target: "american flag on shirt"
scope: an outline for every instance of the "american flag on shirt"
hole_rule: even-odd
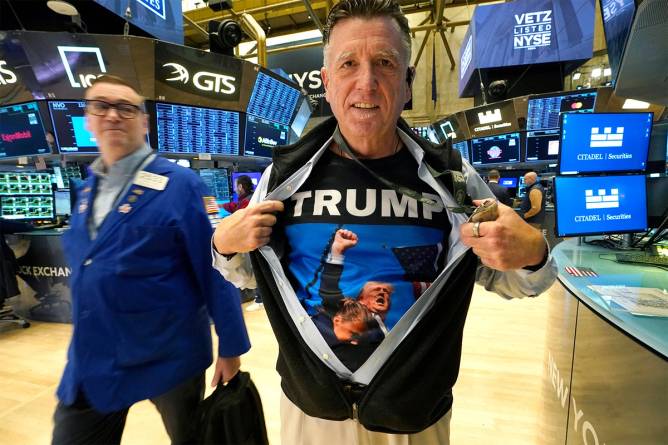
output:
[[[578,267],[568,267],[563,268],[567,271],[566,272],[573,276],[580,277],[597,277],[598,275],[595,271],[590,268]]]

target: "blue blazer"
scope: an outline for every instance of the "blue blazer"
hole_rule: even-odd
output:
[[[112,209],[99,228],[96,239],[91,241],[87,227],[96,188],[96,177],[91,175],[80,190],[71,220],[71,228],[63,236],[64,251],[72,271],[70,282],[72,293],[74,330],[68,353],[68,360],[58,391],[59,398],[66,405],[73,404],[78,390],[82,390],[93,407],[102,413],[123,409],[138,401],[158,396],[203,371],[212,363],[212,345],[208,314],[213,318],[219,339],[218,356],[229,357],[244,354],[250,346],[241,311],[238,291],[212,268],[211,247],[212,228],[205,211],[202,197],[207,194],[205,185],[197,175],[158,156],[144,170],[169,178],[166,189],[159,191],[133,184],[117,206]]]

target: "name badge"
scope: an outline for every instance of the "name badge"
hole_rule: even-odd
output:
[[[156,190],[160,191],[164,190],[169,180],[167,177],[144,171],[141,171],[136,174],[134,181],[134,184]]]

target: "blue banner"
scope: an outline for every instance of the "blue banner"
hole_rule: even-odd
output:
[[[133,1],[121,0],[94,0],[99,4],[160,40],[180,44],[184,44],[183,33],[183,24],[181,0],[137,0]],[[130,14],[125,14],[129,11]]]

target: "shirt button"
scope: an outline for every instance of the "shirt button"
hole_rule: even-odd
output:
[[[305,319],[305,317],[301,316],[300,318],[299,316],[299,321],[300,323],[304,323]]]
[[[292,186],[289,185],[286,187],[287,191],[291,191],[292,190]]]
[[[324,360],[328,360],[329,359],[329,355],[325,353],[322,356],[322,357]]]
[[[83,264],[84,266],[88,266],[93,263],[93,260],[89,258],[85,260]]]

